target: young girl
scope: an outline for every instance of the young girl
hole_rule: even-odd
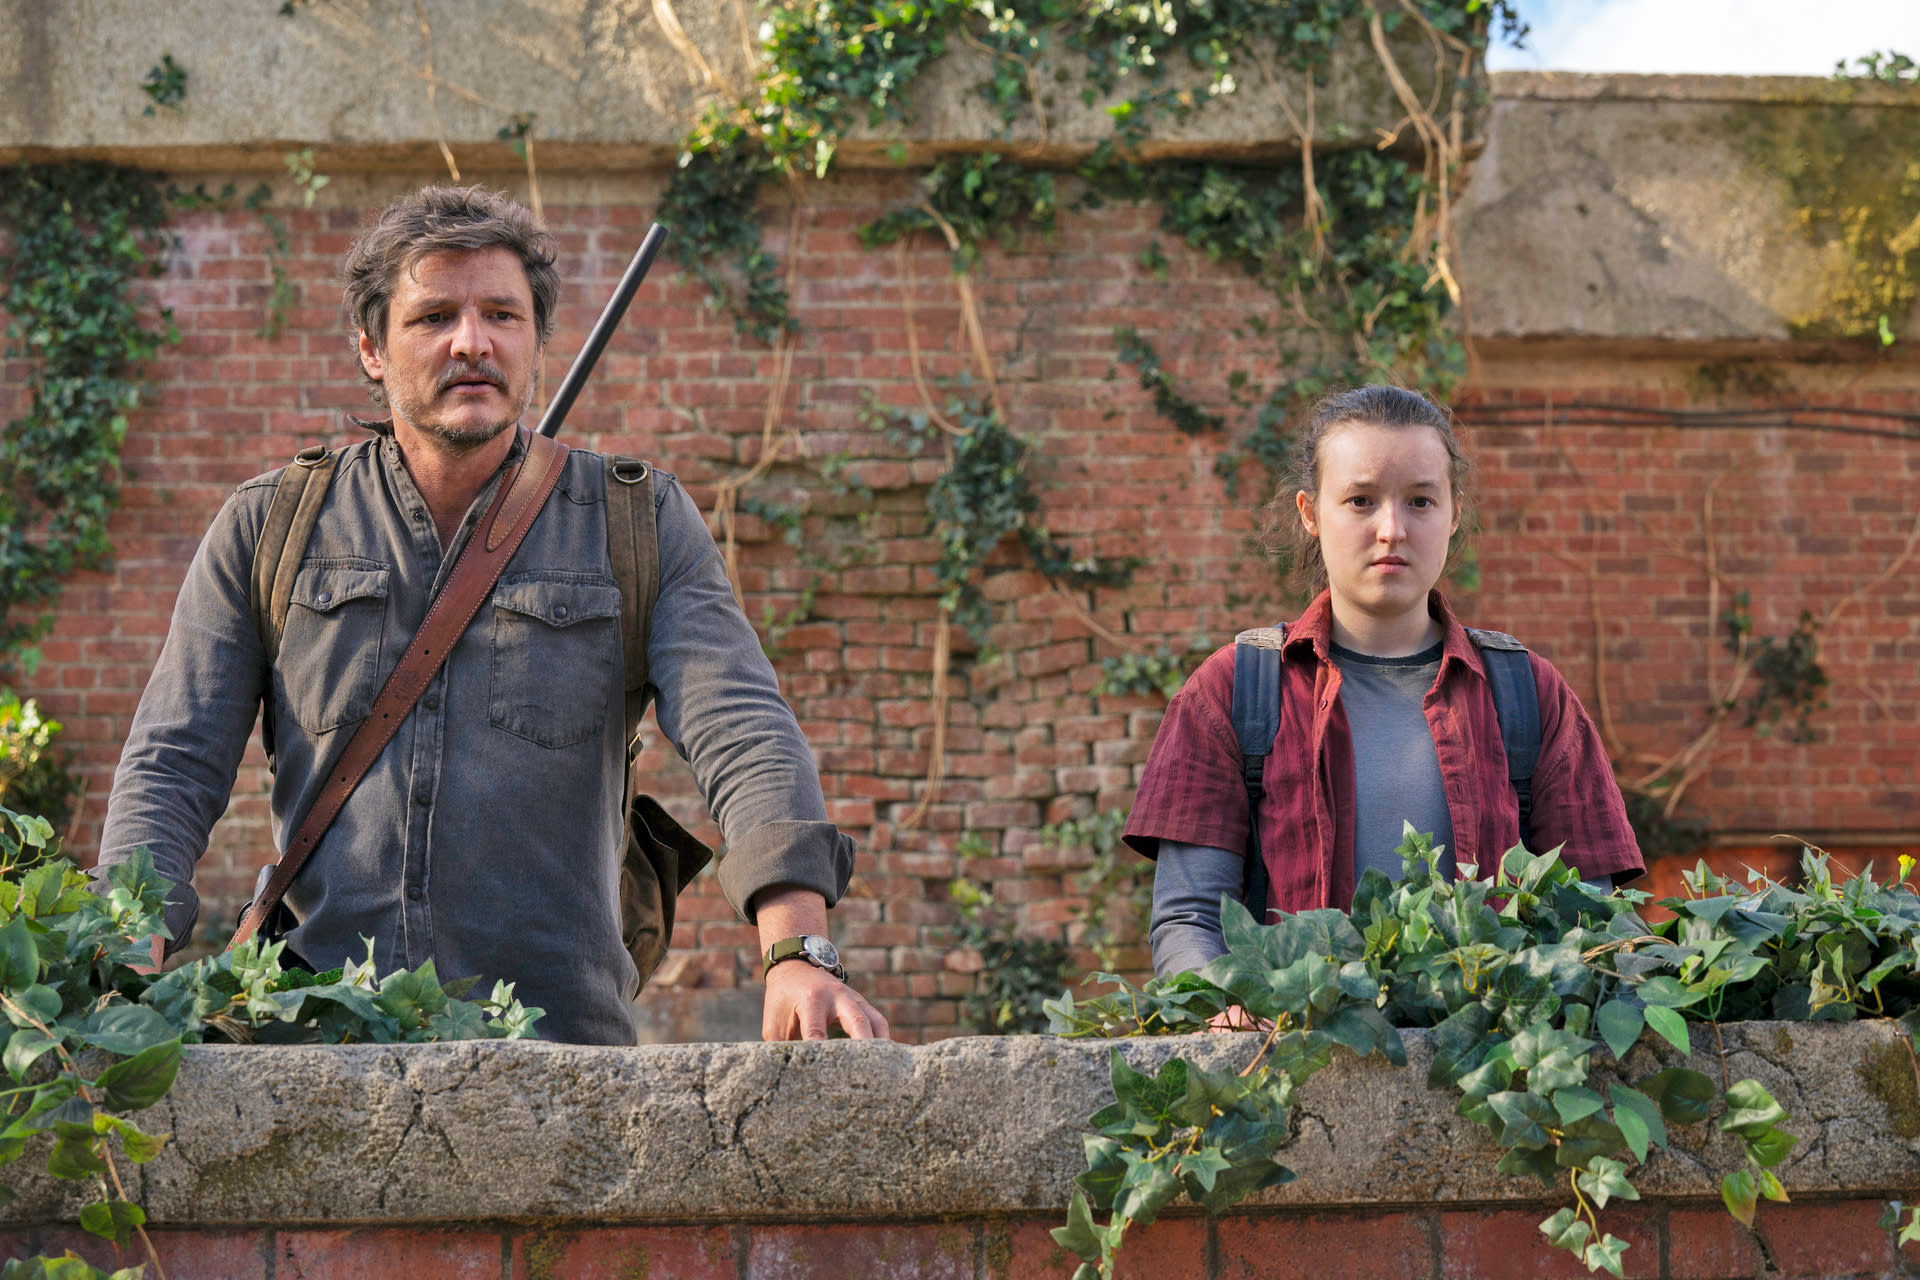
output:
[[[1435,588],[1460,522],[1465,460],[1446,410],[1410,390],[1375,385],[1332,396],[1318,405],[1299,444],[1298,492],[1275,495],[1275,528],[1296,524],[1296,561],[1322,590],[1285,632],[1281,647],[1280,728],[1266,762],[1258,828],[1268,883],[1266,906],[1290,912],[1349,904],[1360,874],[1372,867],[1399,879],[1403,820],[1447,848],[1443,869],[1469,862],[1489,876],[1497,858],[1520,840],[1519,813],[1483,655]],[[1170,703],[1145,768],[1124,839],[1157,862],[1151,940],[1158,975],[1198,968],[1225,951],[1219,916],[1222,893],[1243,899],[1249,828],[1247,791],[1231,712],[1236,654],[1229,644],[1205,661]],[[1587,880],[1627,879],[1645,869],[1599,735],[1575,695],[1549,661],[1529,654],[1540,710],[1541,745],[1532,781],[1531,849],[1554,849]]]

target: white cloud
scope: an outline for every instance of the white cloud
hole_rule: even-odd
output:
[[[1499,46],[1489,51],[1488,64],[1493,70],[1548,70],[1761,75],[1831,75],[1836,62],[1877,50],[1896,50],[1920,59],[1920,0],[1828,0],[1816,6],[1801,0],[1520,0],[1519,9],[1532,28],[1525,50]]]

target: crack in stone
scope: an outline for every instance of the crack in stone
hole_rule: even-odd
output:
[[[378,1208],[387,1209],[388,1194],[395,1184],[394,1169],[403,1154],[406,1141],[416,1127],[421,1124],[425,1098],[424,1092],[409,1087],[413,1095],[412,1112],[402,1132],[393,1145],[391,1153],[382,1170],[382,1180],[377,1199]]]
[[[764,1092],[749,1102],[736,1117],[728,1147],[739,1150],[755,1180],[755,1191],[765,1197],[770,1182],[775,1193],[779,1191],[779,1184],[763,1161],[756,1158],[750,1146],[743,1141],[742,1131],[747,1121],[778,1092],[793,1058],[793,1049],[781,1044],[775,1050],[780,1063],[774,1081]]]

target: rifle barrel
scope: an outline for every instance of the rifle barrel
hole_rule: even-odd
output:
[[[667,228],[656,222],[650,228],[582,348],[545,409],[538,428],[540,434],[550,437],[556,436],[565,418],[644,279],[667,234]]]

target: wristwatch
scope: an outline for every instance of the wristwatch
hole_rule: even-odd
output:
[[[763,977],[779,962],[794,959],[801,959],[830,973],[843,982],[847,980],[847,972],[841,963],[836,946],[826,937],[819,935],[800,935],[778,941],[768,948],[764,957]]]

